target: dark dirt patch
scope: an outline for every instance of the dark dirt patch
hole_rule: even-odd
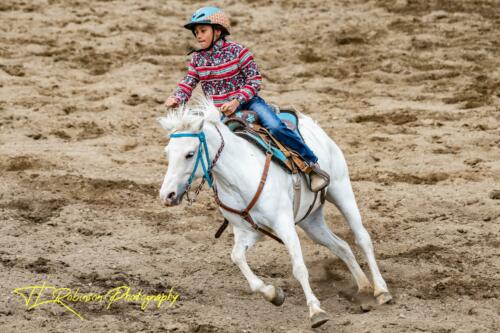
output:
[[[77,139],[80,140],[94,139],[99,137],[103,135],[104,133],[104,129],[97,125],[94,121],[89,121],[91,122],[82,122],[76,126],[82,130],[77,134]]]
[[[446,249],[442,248],[444,247],[433,245],[434,244],[429,244],[424,246],[412,249],[407,251],[389,255],[385,254],[380,256],[381,259],[394,258],[394,257],[405,258],[413,258],[426,260],[429,259],[437,253],[441,252]]]
[[[123,103],[129,105],[134,106],[145,103],[148,101],[148,98],[137,94],[131,94],[128,98],[123,101]]]
[[[65,200],[103,205],[108,204],[112,206],[132,206],[141,202],[147,198],[146,200],[156,199],[159,185],[153,184],[139,184],[135,182],[127,180],[112,180],[89,178],[73,175],[67,175],[63,176],[56,176],[45,178],[41,177],[34,179],[27,180],[23,182],[27,188],[38,187],[40,191],[45,191],[53,193],[58,193],[59,196],[64,196]]]
[[[428,299],[441,299],[446,296],[468,296],[474,299],[478,299],[499,298],[498,287],[500,284],[500,279],[495,279],[490,277],[482,276],[470,277],[472,276],[461,276],[455,273],[455,275],[447,277],[436,282],[435,280],[429,277],[421,277],[423,282],[422,291],[419,298]]]
[[[34,165],[34,159],[28,156],[21,156],[17,157],[9,158],[4,164],[3,168],[7,171],[20,171],[29,169],[33,167]]]
[[[33,272],[46,274],[47,273],[51,273],[59,271],[70,266],[66,263],[62,261],[53,261],[46,258],[40,257],[39,256],[36,260],[26,264],[26,268],[31,271]]]
[[[491,78],[486,75],[479,75],[475,77],[475,78],[473,83],[465,87],[460,91],[456,92],[453,97],[447,98],[444,99],[444,102],[451,104],[460,103],[464,103],[463,108],[467,109],[480,107],[486,105],[490,105],[495,94],[497,94],[500,89],[500,81],[495,80]]]
[[[7,203],[0,204],[0,207],[16,210],[19,216],[25,220],[36,224],[48,222],[51,218],[58,216],[59,213],[67,203],[67,201],[63,199],[52,199],[48,200],[38,199],[18,199]]]
[[[8,74],[12,76],[22,77],[25,76],[25,71],[23,65],[4,65],[0,64],[0,68]]]
[[[11,171],[22,171],[32,169],[42,169],[46,167],[53,166],[51,163],[44,161],[29,155],[20,155],[22,156],[8,157],[4,160],[0,160],[0,170]]]
[[[443,10],[452,13],[458,12],[465,13],[476,13],[488,19],[494,19],[500,17],[500,4],[495,0],[469,0],[465,1],[447,0],[431,0],[427,1],[415,0],[398,1],[392,0],[377,0],[376,3],[390,12],[399,13],[410,15],[417,15],[422,16],[428,14],[433,11]]]
[[[49,134],[53,135],[61,139],[66,140],[70,140],[71,138],[71,136],[65,131],[61,130],[57,130],[55,131],[51,131]]]
[[[360,123],[369,122],[373,122],[386,125],[388,124],[401,125],[412,122],[418,120],[417,116],[407,111],[397,111],[389,113],[381,114],[359,115],[354,117],[350,119],[351,122]]]
[[[446,173],[435,172],[423,175],[417,175],[401,173],[387,172],[376,172],[375,174],[367,175],[359,176],[361,175],[353,175],[350,180],[357,181],[373,181],[390,184],[390,183],[399,182],[420,185],[433,185],[448,179],[450,175]]]
[[[495,200],[499,200],[500,198],[500,190],[492,190],[489,194],[489,198]]]
[[[306,63],[312,63],[324,61],[324,59],[316,53],[316,51],[311,48],[306,48],[300,52],[298,57],[299,57],[300,60]]]

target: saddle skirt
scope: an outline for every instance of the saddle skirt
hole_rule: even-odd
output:
[[[252,143],[263,151],[264,153],[271,149],[273,155],[272,159],[286,171],[290,173],[297,173],[299,170],[305,173],[309,173],[310,169],[307,163],[295,152],[286,147],[275,138],[261,125],[257,113],[251,110],[243,110],[234,113],[230,117],[226,117],[224,122],[232,132]],[[287,127],[303,138],[299,130],[299,120],[296,111],[290,108],[281,110],[272,104],[271,106],[277,115]]]

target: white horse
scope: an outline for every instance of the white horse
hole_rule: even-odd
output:
[[[305,141],[316,154],[323,169],[331,175],[330,183],[327,189],[326,200],[335,204],[346,220],[354,234],[356,243],[361,249],[368,263],[373,281],[373,287],[357,262],[348,244],[333,233],[324,222],[323,203],[318,201],[309,216],[298,224],[313,241],[326,247],[345,262],[357,283],[358,292],[372,292],[378,304],[388,303],[392,298],[378,268],[371,239],[363,225],[350,182],[346,162],[340,149],[312,119],[299,113],[299,128]],[[220,120],[221,114],[211,102],[204,100],[199,107],[192,109],[179,109],[158,120],[169,135],[176,133],[204,133],[208,149],[209,160],[213,160],[224,139],[225,144],[219,159],[212,171],[214,182],[221,202],[230,207],[237,209],[244,209],[252,199],[257,190],[262,173],[265,156],[257,147],[231,132]],[[310,287],[308,275],[295,225],[307,212],[315,195],[309,191],[307,185],[301,187],[301,204],[296,217],[293,212],[293,176],[287,173],[275,163],[271,163],[267,180],[260,197],[250,213],[254,221],[260,226],[271,230],[282,240],[290,255],[293,266],[293,274],[300,283],[305,294],[312,326],[316,327],[326,322],[329,318],[320,307],[320,303]],[[186,184],[195,167],[195,158],[201,144],[198,137],[172,137],[165,149],[169,164],[160,192],[160,198],[167,207],[179,204],[186,191]],[[252,291],[261,293],[265,299],[276,305],[281,305],[284,300],[284,294],[281,288],[266,283],[253,273],[246,260],[245,254],[263,235],[239,215],[222,209],[221,212],[233,228],[235,242],[230,258],[240,269],[248,281]],[[197,167],[191,178],[198,178],[204,175],[203,168]]]

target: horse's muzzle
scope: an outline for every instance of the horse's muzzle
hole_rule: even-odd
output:
[[[169,207],[178,205],[181,203],[185,193],[185,191],[182,191],[182,193],[178,193],[174,191],[172,191],[165,196],[167,197],[162,197],[161,193],[160,196],[161,200],[164,205],[164,206]]]

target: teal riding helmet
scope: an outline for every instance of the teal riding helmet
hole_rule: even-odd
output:
[[[230,26],[229,19],[221,9],[216,7],[204,7],[197,10],[191,17],[191,21],[184,25],[185,28],[194,32],[195,26],[199,24],[203,24],[215,26],[219,26],[225,29],[225,34],[228,35],[230,34]]]

